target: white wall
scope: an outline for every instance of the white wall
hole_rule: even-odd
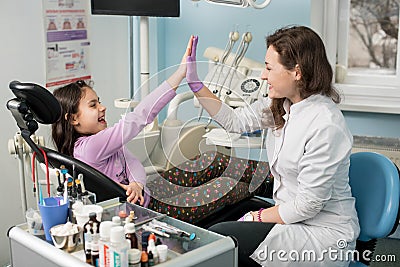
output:
[[[20,197],[20,191],[18,165],[18,160],[9,154],[7,149],[8,139],[12,138],[18,129],[16,124],[6,106],[6,102],[14,96],[7,86],[11,80],[19,80],[25,82],[33,82],[43,85],[45,81],[45,60],[44,35],[42,17],[42,1],[36,0],[0,0],[0,109],[0,120],[2,124],[0,135],[0,160],[2,185],[0,189],[0,267],[9,263],[9,248],[7,236],[7,230],[12,226],[24,222]],[[108,107],[107,118],[109,123],[115,122],[124,111],[113,108],[114,98],[129,97],[129,89],[128,19],[124,17],[92,16],[90,23],[91,29],[91,62],[93,79],[95,83],[95,88],[103,103]],[[39,135],[45,136],[46,144],[50,143],[48,127],[40,126]],[[32,185],[29,174],[26,181],[28,193],[32,191]]]

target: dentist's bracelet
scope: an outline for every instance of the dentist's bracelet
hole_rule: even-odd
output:
[[[265,208],[260,208],[258,212],[257,213],[257,218],[259,222],[262,222],[261,215],[261,214],[264,209]]]

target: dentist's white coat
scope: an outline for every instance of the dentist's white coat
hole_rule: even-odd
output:
[[[276,224],[251,257],[263,266],[348,266],[346,262],[334,260],[334,257],[346,256],[344,251],[339,249],[343,244],[347,244],[345,250],[354,250],[355,241],[359,234],[358,220],[355,208],[355,200],[351,195],[351,189],[348,183],[349,160],[352,144],[352,136],[346,125],[343,115],[335,103],[328,97],[320,95],[312,95],[306,99],[290,106],[287,99],[284,106],[286,111],[284,127],[277,131],[268,130],[266,147],[268,159],[274,179],[273,199],[279,207],[279,213],[285,225]],[[229,131],[236,132],[250,132],[261,128],[262,109],[270,106],[270,98],[265,98],[254,103],[248,107],[232,110],[224,104],[214,118],[219,122]],[[306,258],[311,255],[311,261],[301,261],[303,252]],[[300,261],[292,261],[298,256]]]

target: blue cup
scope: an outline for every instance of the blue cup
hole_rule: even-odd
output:
[[[50,197],[43,199],[43,204],[39,204],[39,209],[42,219],[43,226],[46,240],[52,243],[52,239],[50,234],[50,230],[53,226],[66,223],[68,218],[68,207],[69,209],[68,201],[65,203],[62,202],[64,201],[62,197]]]

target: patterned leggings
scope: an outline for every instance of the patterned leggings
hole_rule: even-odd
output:
[[[151,198],[149,208],[156,211],[187,222],[195,223],[226,205],[230,205],[236,203],[257,193],[257,189],[264,181],[267,176],[271,179],[269,170],[269,166],[267,162],[257,161],[233,157],[214,151],[210,151],[202,154],[162,173],[150,176],[147,181],[147,185]]]

